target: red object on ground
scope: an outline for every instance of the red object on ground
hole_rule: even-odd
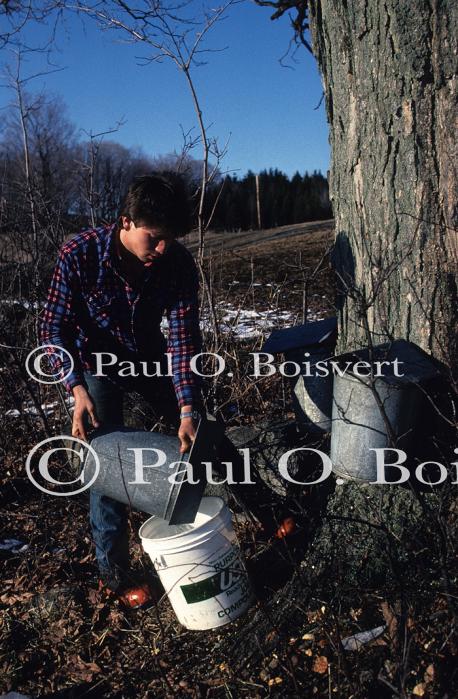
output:
[[[296,528],[296,524],[293,517],[286,517],[282,522],[275,535],[279,539],[285,538],[294,532]]]
[[[147,583],[145,583],[126,589],[122,592],[115,592],[108,587],[100,580],[99,583],[99,592],[103,591],[110,597],[117,598],[126,609],[138,609],[150,603],[153,599],[151,591]]]
[[[118,598],[127,608],[134,609],[140,608],[152,601],[152,595],[148,585],[145,583],[142,585],[125,590]]]

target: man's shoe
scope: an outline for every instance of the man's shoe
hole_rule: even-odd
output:
[[[100,575],[99,586],[99,591],[103,590],[110,595],[114,594],[118,594],[123,587],[125,587],[124,581],[124,577],[121,575],[121,571],[117,569],[102,569],[98,571]]]

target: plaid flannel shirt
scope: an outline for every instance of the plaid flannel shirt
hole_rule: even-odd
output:
[[[53,275],[40,325],[40,340],[42,344],[53,344],[68,350],[74,361],[74,368],[63,383],[68,391],[78,384],[84,384],[83,371],[96,372],[94,352],[112,351],[119,358],[134,361],[164,360],[165,348],[171,354],[173,382],[179,406],[195,404],[200,400],[201,379],[190,368],[191,357],[201,351],[201,340],[198,315],[198,278],[195,264],[190,252],[175,239],[162,257],[146,268],[141,291],[134,290],[117,270],[114,241],[116,225],[81,232],[62,246]],[[50,360],[55,373],[67,374],[70,368],[70,359],[63,354],[49,348]],[[169,324],[167,345],[159,328],[165,311]]]

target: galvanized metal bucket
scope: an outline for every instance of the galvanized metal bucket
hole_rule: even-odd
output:
[[[298,376],[290,380],[292,391],[292,401],[297,423],[300,430],[308,432],[330,432],[332,424],[331,416],[332,412],[333,376],[331,369],[326,369],[330,372],[325,376],[319,375],[316,366],[318,362],[328,362],[332,354],[332,348],[326,346],[321,349],[320,345],[307,348],[307,355],[304,349],[289,350],[285,355],[286,359],[298,363],[309,361],[310,376],[304,371]]]
[[[176,436],[169,436],[156,433],[125,428],[97,432],[91,441],[91,446],[97,455],[97,459],[88,450],[81,479],[86,483],[99,471],[92,489],[109,497],[152,515],[157,515],[171,524],[193,523],[206,485],[204,462],[214,462],[218,457],[217,448],[224,435],[223,427],[214,419],[200,419],[195,440],[189,454],[179,454],[179,442]],[[192,478],[196,483],[190,483],[188,466],[191,467]]]
[[[416,346],[401,340],[375,347],[371,362],[368,348],[335,358],[342,370],[348,361],[351,365],[343,376],[334,376],[331,447],[331,458],[334,473],[343,478],[366,482],[374,482],[377,478],[376,452],[370,450],[394,448],[402,450],[407,454],[406,467],[415,438],[420,415],[426,400],[424,390],[430,381],[440,376],[439,370],[429,356]],[[370,363],[380,376],[375,378],[356,376],[353,369],[358,361]],[[396,453],[391,456],[387,451],[386,463],[395,462]],[[389,362],[380,368],[374,364],[375,360]],[[397,369],[392,362],[398,360]],[[400,476],[397,469],[395,481]]]
[[[301,367],[300,374],[289,379],[291,387],[293,407],[300,432],[317,433],[329,432],[331,428],[333,381],[332,369],[326,362],[332,357],[335,345],[337,329],[337,319],[333,317],[322,321],[312,322],[289,328],[274,331],[263,346],[261,351],[272,353],[284,353],[286,361],[295,363]],[[328,371],[327,375],[317,367],[317,362],[325,362],[324,368]]]

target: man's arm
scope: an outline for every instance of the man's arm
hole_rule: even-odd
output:
[[[59,354],[53,347],[48,349],[49,358],[54,375],[60,375],[66,377],[62,382],[69,393],[73,394],[75,401],[72,430],[72,435],[87,441],[84,423],[84,416],[87,411],[95,428],[99,425],[93,402],[87,391],[84,381],[82,369],[76,344],[77,323],[74,308],[75,297],[78,293],[79,285],[78,278],[69,255],[61,251],[53,275],[49,289],[47,301],[43,313],[39,330],[39,338],[42,345],[51,344],[62,348],[70,354],[75,364],[70,374],[71,361],[66,353]]]
[[[190,255],[183,268],[179,270],[180,282],[180,289],[172,303],[167,309],[167,315],[169,323],[168,350],[172,358],[172,364],[173,382],[179,407],[181,413],[188,413],[200,407],[202,402],[201,393],[202,382],[200,377],[191,370],[190,364],[192,357],[201,352],[202,343],[199,324],[198,285],[198,276],[195,264]],[[192,418],[183,418],[180,422],[179,434],[182,453],[188,450],[195,436],[195,426]]]
[[[42,314],[39,331],[39,338],[42,345],[54,345],[67,350],[73,359],[74,367],[70,374],[71,359],[65,353],[59,354],[54,348],[49,348],[48,353],[54,375],[67,376],[62,382],[69,393],[72,392],[73,387],[84,383],[82,370],[76,346],[76,320],[74,310],[74,298],[78,284],[77,275],[69,255],[61,250],[53,274],[48,292],[47,301]]]

